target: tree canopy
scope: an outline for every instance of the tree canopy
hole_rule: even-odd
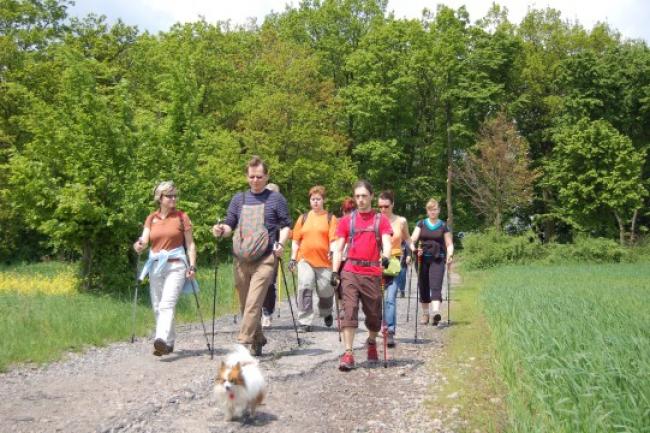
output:
[[[392,189],[396,194],[396,211],[411,220],[423,216],[426,200],[432,196],[444,203],[443,214],[457,231],[505,224],[510,216],[542,219],[548,240],[564,231],[582,231],[630,241],[650,227],[648,200],[650,96],[650,52],[645,41],[623,39],[617,31],[601,23],[590,29],[563,19],[556,9],[531,9],[519,24],[509,22],[507,10],[497,5],[473,22],[465,8],[454,9],[441,5],[417,19],[398,19],[388,12],[386,0],[307,0],[265,18],[262,24],[240,27],[198,20],[152,35],[124,22],[109,25],[103,17],[68,18],[66,0],[0,0],[0,260],[34,259],[54,253],[81,259],[87,287],[119,291],[134,257],[128,250],[146,214],[152,210],[151,187],[160,180],[173,179],[181,191],[180,205],[192,218],[200,253],[212,249],[209,226],[224,213],[231,195],[247,187],[243,173],[246,159],[258,153],[271,165],[271,178],[287,197],[294,216],[308,208],[307,190],[317,183],[328,187],[329,208],[335,211],[356,178],[369,178],[377,190]],[[495,155],[500,144],[480,132],[498,119],[500,113],[507,113],[509,135],[528,144],[526,167],[541,176],[512,177],[513,187],[526,192],[525,201],[504,201],[496,212],[482,212],[458,170],[469,155]]]

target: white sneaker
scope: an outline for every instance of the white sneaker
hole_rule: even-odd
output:
[[[272,316],[263,314],[262,317],[261,321],[262,325],[263,328],[267,328],[271,327]]]

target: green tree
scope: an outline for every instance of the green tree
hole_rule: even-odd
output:
[[[51,105],[41,100],[34,100],[33,111],[21,117],[21,125],[32,137],[21,152],[10,160],[10,180],[12,205],[23,217],[29,226],[48,236],[50,243],[56,250],[73,251],[81,254],[83,275],[86,288],[120,289],[125,277],[128,261],[127,252],[131,237],[126,228],[133,219],[134,206],[125,201],[125,186],[128,182],[134,146],[132,121],[134,103],[129,96],[127,83],[120,81],[106,87],[99,82],[107,72],[101,63],[83,57],[81,53],[67,47],[59,47],[54,54],[61,69],[57,71],[60,81]]]
[[[615,221],[618,230],[618,236],[621,246],[625,244],[626,234],[633,238],[638,213],[648,193],[642,174],[645,152],[635,149],[629,138],[621,134],[606,120],[589,121],[588,119],[582,119],[575,124],[559,128],[554,135],[555,145],[551,156],[545,163],[545,183],[553,189],[557,196],[558,207],[557,212],[563,212],[583,229],[607,233]]]

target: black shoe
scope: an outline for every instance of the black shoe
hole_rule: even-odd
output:
[[[405,296],[405,292],[400,292],[400,298],[404,298]]]
[[[156,356],[160,356],[168,354],[173,352],[173,345],[167,345],[165,341],[160,338],[156,338],[153,344],[155,349],[153,353]]]
[[[438,313],[434,313],[432,323],[433,326],[437,326],[438,324],[441,320],[441,315]]]
[[[298,326],[298,331],[301,332],[307,333],[312,331],[312,327],[309,325],[302,325],[302,324]]]
[[[324,323],[328,328],[332,326],[333,322],[333,316],[330,314],[324,318]]]
[[[251,351],[252,355],[256,357],[260,357],[262,355],[262,351],[263,343],[261,342],[258,342],[251,344]]]

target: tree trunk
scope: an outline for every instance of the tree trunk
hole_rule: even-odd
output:
[[[543,235],[544,242],[551,242],[555,236],[555,226],[553,221],[548,218],[546,218],[543,223]],[[551,198],[549,190],[545,187],[542,191],[542,195],[544,203],[544,207],[545,205],[548,209]]]
[[[452,232],[454,223],[453,218],[452,193],[453,169],[452,165],[453,161],[453,151],[451,127],[451,107],[448,101],[446,103],[446,119],[447,141],[447,184],[446,191],[447,195],[446,199],[447,209],[447,225]]]
[[[636,227],[636,222],[638,215],[638,209],[635,209],[631,223],[630,236],[630,245],[634,245],[636,241],[635,231]]]
[[[89,277],[92,269],[92,264],[93,254],[92,243],[88,240],[84,241],[82,254],[81,261],[81,267],[83,286],[84,290],[88,290],[90,281]]]
[[[619,241],[621,246],[625,246],[625,227],[623,219],[619,216],[617,212],[614,212],[619,228]]]

